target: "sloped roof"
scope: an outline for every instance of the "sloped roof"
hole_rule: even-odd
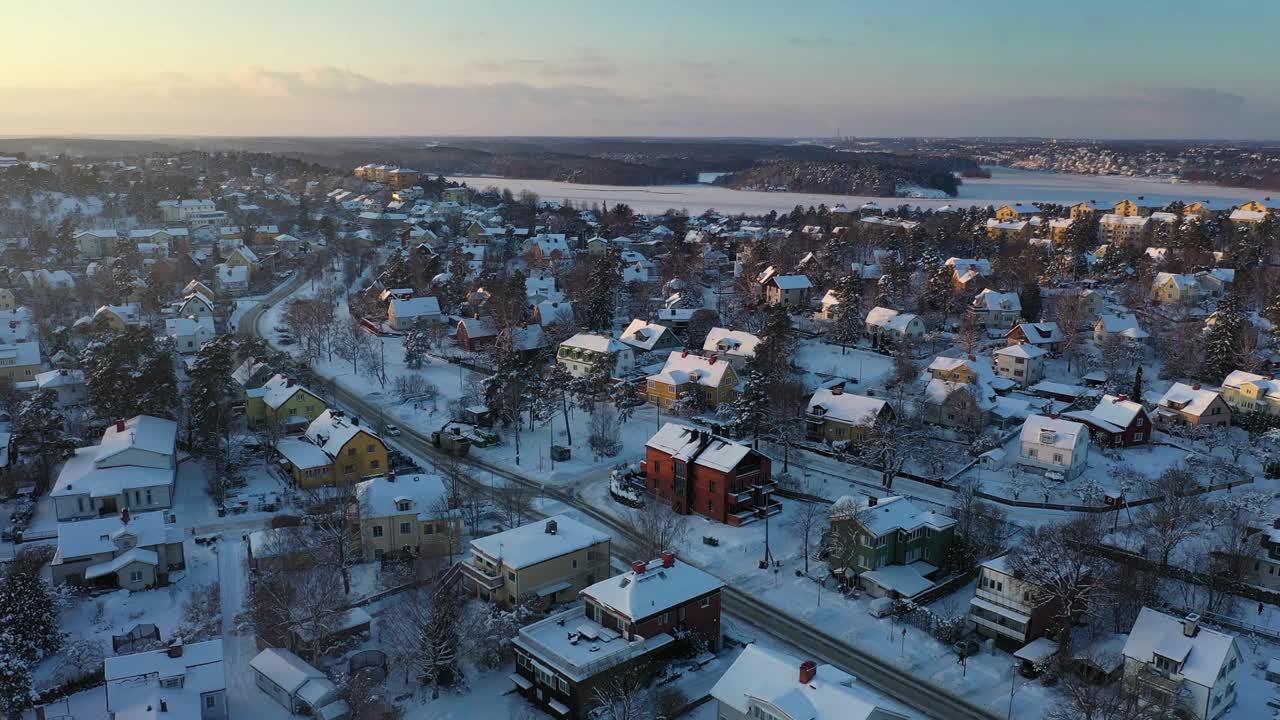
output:
[[[612,609],[635,621],[674,608],[719,589],[725,585],[719,579],[675,558],[671,567],[664,567],[662,559],[648,561],[644,573],[636,573],[634,569],[596,583],[584,589],[581,594],[593,599],[604,606]]]
[[[761,339],[750,332],[732,330],[720,327],[713,327],[707,334],[702,348],[704,352],[717,352],[740,357],[752,357]]]
[[[885,400],[847,392],[835,393],[829,388],[819,388],[811,395],[806,411],[813,413],[820,409],[824,418],[856,425],[863,425],[877,418],[887,405]]]
[[[708,387],[719,387],[730,365],[727,361],[718,361],[713,357],[709,358],[691,354],[686,351],[671,351],[663,367],[658,373],[648,376],[648,380],[674,385],[693,383]]]
[[[1201,626],[1194,637],[1185,637],[1183,620],[1144,606],[1135,622],[1123,649],[1124,656],[1146,663],[1153,662],[1153,654],[1157,653],[1175,659],[1180,655],[1184,657],[1180,673],[1190,681],[1206,687],[1213,687],[1219,672],[1232,656],[1236,637]]]
[[[695,428],[668,422],[646,442],[646,447],[651,447],[680,460],[688,461],[693,457],[693,463],[723,472],[730,472],[745,458],[752,452],[750,446],[717,436],[707,431],[700,431]]]

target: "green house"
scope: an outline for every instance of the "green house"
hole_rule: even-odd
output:
[[[856,584],[875,597],[911,597],[932,586],[954,538],[954,519],[929,510],[923,510],[903,497],[863,498],[844,496],[831,507],[828,561],[832,572],[850,584]]]

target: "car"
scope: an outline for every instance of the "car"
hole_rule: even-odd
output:
[[[976,654],[980,651],[980,644],[975,640],[969,638],[953,643],[952,648],[954,652],[962,658],[966,658]]]
[[[278,341],[280,345],[291,345],[296,344],[296,340],[289,336],[281,336]]]
[[[13,526],[6,526],[0,533],[0,540],[12,542],[11,541],[16,541],[17,533]]]
[[[397,437],[401,435],[401,431],[399,427],[393,424],[387,424],[384,431],[387,436]]]

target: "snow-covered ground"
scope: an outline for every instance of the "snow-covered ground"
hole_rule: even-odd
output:
[[[993,167],[991,179],[965,179],[956,198],[900,198],[802,193],[743,191],[708,185],[636,186],[585,185],[545,180],[529,180],[476,176],[454,176],[449,179],[480,189],[493,186],[514,191],[531,190],[547,201],[571,201],[576,204],[626,203],[638,212],[659,213],[669,209],[686,209],[695,215],[712,208],[727,214],[765,214],[772,210],[786,212],[797,206],[842,205],[855,207],[869,201],[876,201],[885,207],[906,204],[934,209],[943,205],[1000,205],[1017,202],[1030,203],[1045,202],[1067,204],[1088,200],[1108,204],[1141,195],[1150,203],[1165,204],[1177,199],[1186,202],[1209,199],[1240,203],[1259,197],[1259,192],[1251,189],[1195,184],[1175,184],[1159,179],[1049,173]]]

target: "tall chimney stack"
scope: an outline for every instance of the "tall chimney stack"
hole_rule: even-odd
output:
[[[810,660],[806,660],[799,665],[799,683],[806,685],[812,682],[816,676],[817,669],[817,665],[816,661]]]

